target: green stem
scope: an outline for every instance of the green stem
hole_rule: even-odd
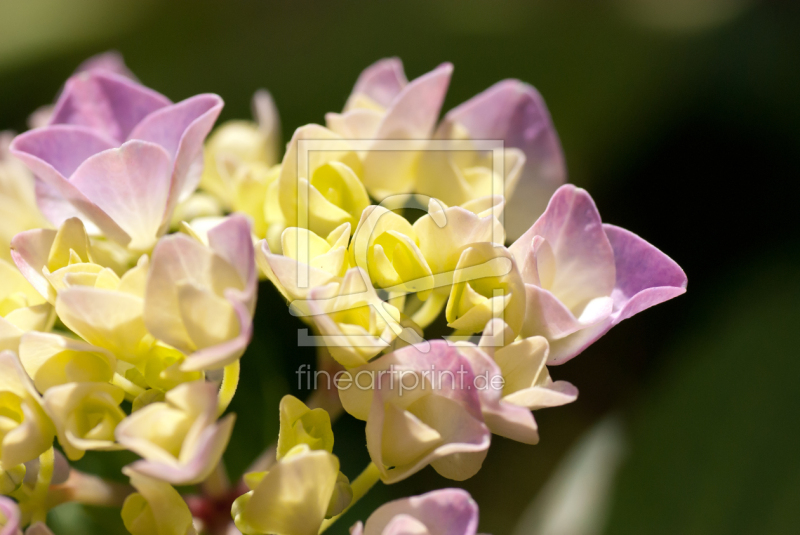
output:
[[[39,469],[36,482],[31,497],[31,501],[33,506],[31,522],[46,522],[47,510],[47,496],[54,470],[54,459],[55,461],[54,449],[51,447],[39,457]]]
[[[332,525],[341,517],[367,493],[380,479],[380,472],[377,466],[371,462],[364,470],[351,484],[351,488],[353,492],[353,497],[349,505],[338,515],[324,521],[319,531],[320,535]]]
[[[232,363],[225,366],[223,379],[219,393],[218,402],[218,416],[222,415],[228,407],[232,400],[237,389],[240,375],[240,360],[237,360]]]
[[[338,391],[329,392],[325,389],[318,389],[313,392],[305,402],[309,409],[322,408],[328,412],[332,424],[336,422],[339,417],[344,411],[338,396]],[[271,443],[262,453],[243,473],[258,472],[269,470],[276,461],[276,457],[277,443]]]

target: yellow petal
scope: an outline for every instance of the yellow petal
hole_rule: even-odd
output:
[[[116,359],[110,352],[83,342],[55,334],[35,332],[24,334],[21,340],[19,352],[20,359],[26,371],[32,378],[37,389],[43,393],[51,387],[73,382],[108,382],[112,379],[116,366]]]
[[[398,407],[393,403],[385,403],[384,424],[382,439],[382,461],[385,466],[390,467],[409,465],[422,458],[429,453],[442,442],[442,437],[436,430],[428,426],[411,413]]]
[[[129,476],[131,483],[138,492],[128,496],[123,504],[121,515],[126,528],[132,535],[188,535],[196,533],[192,524],[192,515],[180,494],[169,484],[139,474],[129,469],[123,469],[124,473]]]
[[[87,262],[91,261],[89,253],[90,246],[88,237],[83,224],[79,218],[70,218],[63,223],[57,232],[48,257],[47,268],[52,272],[70,264],[70,259],[73,254],[77,256],[82,262]]]
[[[310,451],[306,445],[297,446],[297,451],[279,461],[262,479],[255,490],[238,498],[233,506],[232,511],[237,528],[246,535],[269,533],[277,535],[316,535],[326,515],[336,484],[339,471],[338,459],[325,450]]]

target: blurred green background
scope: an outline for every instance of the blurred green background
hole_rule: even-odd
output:
[[[199,92],[217,92],[227,101],[222,119],[250,117],[249,101],[256,88],[269,88],[281,112],[285,139],[300,125],[323,121],[324,112],[340,110],[360,70],[380,57],[401,56],[410,79],[447,60],[456,64],[446,110],[503,78],[515,77],[534,84],[545,97],[564,146],[571,182],[589,189],[606,221],[635,231],[674,258],[689,274],[688,294],[626,321],[573,361],[552,370],[554,378],[571,380],[582,392],[576,404],[537,413],[542,439],[538,446],[526,446],[495,437],[482,471],[464,484],[481,506],[481,532],[508,535],[569,450],[587,430],[609,413],[620,418],[627,452],[612,485],[597,491],[608,496],[607,521],[588,531],[562,531],[559,535],[614,534],[780,534],[800,532],[800,398],[796,386],[800,378],[800,249],[798,197],[800,170],[800,11],[796,3],[728,0],[505,1],[264,1],[0,0],[0,129],[23,130],[30,111],[52,101],[64,80],[85,57],[116,48],[142,81],[176,101]],[[240,415],[226,459],[234,477],[277,435],[279,399],[287,392],[299,395],[294,372],[300,364],[314,362],[312,348],[296,348],[296,323],[272,288],[261,288],[254,341],[244,358],[242,384],[231,408]],[[340,535],[385,500],[452,485],[429,468],[403,483],[377,488],[329,532]],[[67,506],[51,515],[57,535],[123,532],[116,512]],[[353,478],[368,461],[362,423],[345,416],[335,425],[336,448],[345,472]],[[86,456],[82,467],[111,474],[128,458],[123,455]],[[545,533],[521,524],[515,533]]]

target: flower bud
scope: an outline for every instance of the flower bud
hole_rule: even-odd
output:
[[[461,252],[454,275],[454,280],[446,310],[448,325],[460,331],[471,333],[482,331],[488,321],[496,317],[502,317],[514,332],[518,332],[522,325],[525,313],[525,295],[523,283],[511,253],[504,247],[485,242],[471,245]]]
[[[278,184],[280,206],[288,226],[305,227],[319,235],[327,235],[342,224],[348,223],[353,230],[362,212],[370,203],[369,197],[359,177],[360,163],[357,153],[348,149],[346,141],[326,128],[316,125],[308,125],[298,129],[291,140],[284,157]],[[298,169],[299,147],[300,141],[307,139],[335,143],[334,149],[308,151],[305,156],[309,159],[305,169]]]
[[[335,486],[326,513],[326,518],[331,518],[343,512],[350,504],[353,498],[353,491],[349,480],[346,475],[339,471]]]
[[[51,447],[55,433],[54,427],[41,405],[41,399],[29,377],[28,377],[16,355],[9,351],[2,351],[0,355],[0,465],[13,467],[36,458]]]
[[[52,387],[74,382],[111,382],[116,369],[116,358],[109,351],[72,338],[50,333],[31,332],[24,335],[21,340],[19,354],[22,364],[39,392],[43,393]]]
[[[266,90],[258,90],[253,97],[253,110],[257,123],[239,120],[229,121],[218,127],[206,141],[204,155],[205,162],[200,187],[218,198],[226,209],[243,212],[253,215],[249,210],[243,210],[239,203],[241,192],[239,180],[236,176],[242,169],[253,166],[269,168],[278,163],[278,152],[280,148],[280,118],[271,96]],[[265,191],[253,197],[253,202],[259,202],[263,213]],[[256,222],[256,235],[263,236],[260,231]]]
[[[25,464],[20,464],[6,469],[0,469],[0,495],[9,495],[20,487],[22,484],[26,474],[26,468]]]
[[[178,485],[192,484],[204,481],[217,465],[229,441],[235,419],[233,413],[217,422],[217,392],[213,384],[199,381],[182,384],[167,392],[163,402],[153,402],[141,408],[120,422],[116,429],[116,439],[124,447],[140,455],[143,459],[132,464],[131,468],[142,474]]]
[[[346,251],[350,236],[350,224],[346,223],[334,229],[325,239],[308,230],[292,227],[285,229],[281,236],[281,254],[273,253],[266,239],[262,241],[256,251],[256,259],[260,268],[287,300],[306,298],[309,289],[340,280],[349,266]],[[303,280],[307,272],[308,278]]]
[[[419,248],[419,240],[411,224],[403,217],[381,206],[372,206],[363,212],[350,247],[349,252],[352,264],[359,267],[368,273],[372,282],[378,287],[401,293],[422,292],[421,298],[426,298],[434,286],[430,268]]]
[[[174,234],[160,240],[154,251],[146,286],[144,305],[144,318],[149,333],[188,356],[181,367],[185,371],[220,368],[238,359],[244,351],[252,333],[252,315],[255,306],[257,279],[250,225],[244,216],[233,214],[207,232],[208,245],[184,234]]]
[[[21,513],[19,507],[15,501],[5,496],[0,496],[0,535],[17,535],[21,534],[20,528],[21,520]]]
[[[322,287],[313,288],[309,293],[306,301],[293,301],[292,306],[293,313],[310,317],[329,349],[331,356],[344,367],[353,367],[363,365],[393,342],[404,330],[400,323],[400,312],[393,306],[381,300],[372,286],[366,272],[359,268],[351,268],[346,273],[341,283],[332,283]]]
[[[129,468],[123,468],[123,472],[129,477],[132,485],[136,488],[137,492],[128,496],[123,504],[121,515],[126,529],[133,535],[196,535],[196,531],[192,523],[192,516],[187,505],[179,493],[169,484],[140,474]]]
[[[114,440],[115,428],[126,416],[119,405],[124,400],[124,391],[120,388],[110,384],[95,382],[85,383],[70,383],[50,388],[44,395],[44,404],[55,425],[60,443],[69,460],[77,460],[82,458],[86,450],[109,450],[122,449]]]
[[[17,351],[21,337],[25,332],[38,330],[45,331],[51,328],[54,318],[52,306],[40,295],[12,264],[0,259],[0,351],[5,350]]]
[[[464,480],[477,473],[486,455],[490,442],[490,432],[484,424],[473,372],[468,361],[444,341],[434,340],[426,353],[422,345],[404,347],[352,371],[356,385],[340,386],[339,393],[345,410],[358,419],[366,420],[367,448],[385,483],[393,483],[406,478],[430,464],[443,476],[455,480]]]
[[[237,528],[245,535],[268,533],[276,535],[316,535],[329,510],[336,489],[339,476],[339,460],[326,450],[311,450],[306,444],[300,444],[291,450],[260,479],[253,490],[239,497],[233,504],[232,513]]]
[[[149,387],[165,392],[171,390],[180,384],[203,379],[205,374],[200,371],[182,371],[182,364],[186,361],[186,356],[178,350],[167,345],[158,340],[152,347],[144,362],[144,379]]]
[[[324,450],[332,453],[334,440],[329,413],[322,408],[310,409],[301,400],[289,395],[285,395],[280,402],[280,430],[277,447],[277,459],[279,460],[295,447],[300,444],[305,444],[312,450]]]

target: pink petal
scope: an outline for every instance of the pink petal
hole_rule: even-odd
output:
[[[378,61],[364,70],[360,75],[351,94],[350,100],[357,94],[363,94],[380,105],[386,107],[390,105],[408,83],[403,70],[402,61],[398,58],[387,58]]]
[[[541,335],[551,340],[563,338],[589,326],[600,322],[611,314],[613,302],[611,298],[598,298],[588,306],[580,317],[576,317],[564,304],[549,291],[530,284],[525,284],[526,304],[525,321],[520,334],[524,337]]]
[[[574,314],[580,314],[584,307],[593,299],[610,295],[616,281],[614,252],[605,234],[597,208],[587,192],[572,185],[563,185],[552,197],[544,214],[509,249],[521,263],[533,245],[533,237],[540,236],[549,242],[555,257],[555,273],[550,291]]]
[[[578,389],[570,383],[565,381],[554,381],[550,380],[546,385],[540,386],[536,386],[521,390],[511,394],[504,399],[509,403],[517,404],[532,410],[561,406],[572,402],[576,400],[578,396]]]
[[[118,52],[113,50],[90,57],[79,65],[75,72],[77,73],[98,70],[110,72],[124,77],[134,81],[138,81],[136,77],[128,68],[125,63],[122,55]]]
[[[21,514],[17,502],[5,496],[0,496],[0,511],[6,519],[5,525],[0,528],[0,535],[16,535],[20,532]]]
[[[246,289],[238,299],[248,304],[251,314],[255,305],[255,295],[257,283],[257,274],[255,260],[255,254],[251,230],[251,224],[247,217],[241,214],[234,214],[229,216],[221,223],[212,228],[208,233],[208,240],[210,248],[232,265],[239,275]]]
[[[579,354],[607,332],[616,324],[650,307],[686,293],[687,278],[680,266],[659,250],[638,236],[624,229],[606,223],[603,228],[614,250],[617,276],[616,286],[612,293],[613,301],[613,311],[606,320],[559,340],[552,340],[548,365],[562,364]]]
[[[506,146],[520,149],[525,153],[526,163],[515,194],[511,197],[506,212],[506,229],[510,236],[519,236],[544,209],[548,200],[555,189],[565,182],[567,173],[561,145],[546,106],[540,94],[531,86],[517,80],[503,80],[447,113],[439,132],[446,132],[452,124],[459,123],[468,130],[472,139],[503,139]]]
[[[502,385],[499,389],[492,387],[491,381],[497,377],[502,377],[502,372],[492,359],[485,352],[474,346],[458,346],[460,352],[468,359],[475,376],[480,378],[476,387],[480,387],[478,393],[481,403],[481,407],[486,424],[493,433],[526,444],[537,444],[539,440],[538,427],[530,409],[521,406],[506,402],[501,399],[503,394]]]
[[[410,82],[397,97],[387,111],[375,134],[375,139],[412,139],[421,140],[430,139],[434,127],[437,122],[453,69],[452,64],[444,63],[432,71]],[[372,196],[380,200],[391,194],[411,192],[415,184],[410,180],[420,156],[417,150],[401,151],[391,151],[373,150],[367,152],[363,162],[365,185]]]
[[[124,245],[128,243],[130,238],[109,215],[99,208],[90,200],[68,179],[87,158],[114,147],[114,143],[100,134],[84,127],[62,125],[36,129],[18,136],[11,144],[11,152],[28,166],[35,175],[49,187],[44,189],[50,197],[59,196],[74,207],[82,216],[101,228],[106,235]],[[64,205],[60,203],[58,216],[68,215]],[[50,204],[51,208],[58,205]]]
[[[687,277],[678,264],[655,247],[631,232],[616,226],[605,224],[603,228],[614,250],[617,278],[613,295],[615,303],[613,319],[616,324],[650,307],[685,293],[687,285]]]
[[[453,69],[452,63],[444,63],[432,71],[423,75],[409,83],[391,104],[378,131],[377,139],[426,139],[430,137],[439,115],[449,84]]]
[[[170,100],[160,94],[137,83],[123,75],[116,74],[107,70],[94,69],[87,72],[80,72],[72,76],[67,82],[64,90],[57,101],[49,125],[68,124],[88,127],[114,139],[119,143],[123,142],[140,121],[153,112],[170,104]]]
[[[391,519],[388,524],[384,527],[381,535],[431,535],[426,526],[423,525],[420,521],[409,515],[405,514],[399,514]]]
[[[70,218],[75,217],[81,218],[82,214],[71,204],[58,194],[57,190],[41,180],[35,179],[35,185],[36,203],[42,213],[54,227],[60,227],[63,222]],[[99,234],[99,231],[92,222],[84,221],[87,226],[87,232],[92,235]]]
[[[50,284],[43,275],[42,268],[47,265],[50,251],[56,236],[56,231],[51,229],[36,229],[19,233],[11,240],[11,256],[20,272],[43,297],[49,298]]]
[[[440,535],[474,535],[477,530],[479,516],[478,511],[478,506],[467,492],[461,489],[450,488],[433,491],[422,495],[393,501],[386,504],[377,509],[368,519],[363,531],[364,535],[381,535],[385,527],[396,517],[400,515],[407,515],[416,519],[426,526],[431,534]]]
[[[83,161],[89,157],[100,152],[117,146],[114,140],[102,134],[81,126],[59,125],[31,130],[16,137],[10,147],[11,152],[25,163],[39,178],[57,187],[58,180],[70,177]]]
[[[557,365],[565,363],[581,353],[593,343],[607,332],[613,326],[612,321],[612,316],[608,316],[604,321],[557,340],[550,341],[550,350],[547,365]]]
[[[198,350],[188,355],[181,367],[182,371],[192,371],[216,369],[222,368],[240,358],[249,344],[253,334],[253,327],[252,316],[246,305],[228,295],[231,290],[225,293],[235,312],[239,325],[239,333],[236,337],[216,345]]]
[[[354,378],[363,371],[373,372],[372,377],[377,380],[374,389],[361,391],[356,387],[340,393],[340,397],[346,410],[358,417],[365,417],[360,411],[371,396],[366,428],[368,449],[374,462],[381,463],[385,405],[389,399],[397,399],[400,394],[395,386],[400,382],[400,375],[374,373],[381,370],[415,372],[420,381],[426,380],[422,373],[426,371],[428,380],[435,380],[433,396],[446,398],[456,403],[460,408],[455,421],[431,423],[433,427],[442,433],[443,443],[414,464],[387,471],[382,467],[384,482],[391,483],[400,481],[430,464],[439,474],[451,479],[462,480],[474,475],[480,468],[490,443],[490,431],[484,424],[478,392],[473,386],[475,378],[468,360],[444,340],[433,340],[427,345],[407,346],[358,368],[350,370]]]
[[[141,460],[131,463],[130,468],[144,475],[175,485],[195,484],[204,481],[216,467],[229,440],[235,420],[235,414],[230,414],[215,424],[204,429],[198,439],[193,456],[185,462],[177,465],[155,461]],[[124,442],[123,438],[120,443]]]
[[[373,137],[377,131],[383,118],[382,114],[374,110],[360,108],[356,108],[341,114],[333,113],[327,113],[325,117],[328,128],[348,139],[369,139]]]
[[[74,186],[124,230],[131,240],[128,246],[133,249],[147,250],[154,244],[166,215],[165,211],[171,183],[172,163],[166,151],[156,144],[135,140],[124,143],[119,149],[107,150],[88,158],[75,172],[70,181]]]
[[[459,403],[476,419],[481,419],[480,401],[477,392],[474,388],[465,388],[465,386],[473,384],[474,374],[469,362],[461,355],[457,349],[444,340],[437,339],[430,341],[430,351],[424,352],[419,345],[413,345],[407,346],[381,358],[394,363],[396,369],[406,369],[415,370],[420,372],[430,370],[433,365],[436,371],[450,371],[454,373],[463,369],[466,373],[462,373],[463,382],[456,373],[454,380],[449,374],[442,374],[442,383],[437,385],[437,394],[447,397]]]
[[[202,158],[203,142],[211,130],[223,106],[223,101],[219,96],[211,94],[200,94],[173,105],[165,107],[146,117],[129,135],[128,139],[139,139],[155,143],[163,147],[174,160],[173,184],[170,199],[169,212],[181,200],[193,192],[198,185],[202,168],[197,165]]]

